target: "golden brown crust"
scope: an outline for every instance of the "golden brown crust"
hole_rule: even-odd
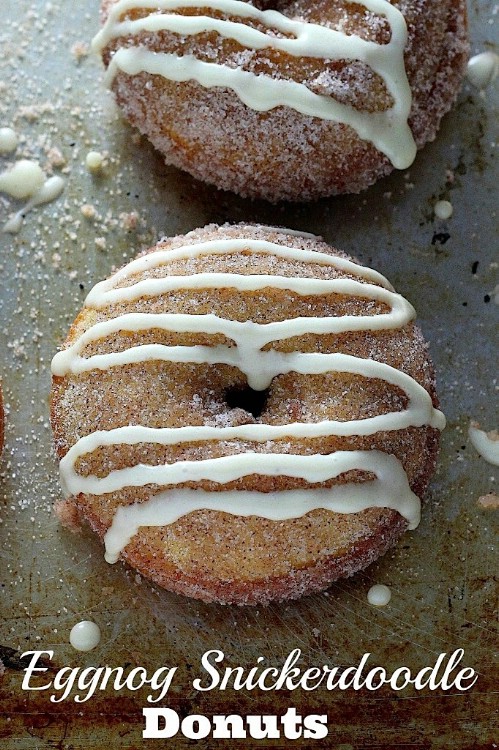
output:
[[[168,589],[207,601],[247,604],[297,597],[324,588],[329,582],[365,567],[395,542],[407,525],[396,511],[371,508],[359,514],[338,514],[318,509],[296,520],[272,521],[256,516],[244,517],[208,510],[196,511],[165,527],[141,527],[121,556],[135,568]],[[232,425],[250,422],[282,424],[294,421],[315,422],[325,419],[357,419],[406,408],[405,395],[385,381],[340,373],[302,376],[295,373],[274,377],[262,416],[254,417],[240,407],[231,408],[224,399],[228,389],[242,385],[245,378],[235,368],[152,361],[84,374],[53,378],[51,418],[58,455],[61,459],[78,438],[95,431],[133,424],[176,427],[188,424]],[[140,463],[161,464],[182,460],[199,460],[249,451],[305,454],[376,449],[397,456],[404,466],[412,491],[422,498],[434,469],[438,448],[438,432],[431,427],[409,428],[362,437],[280,440],[263,443],[245,440],[162,446],[147,444],[99,449],[79,460],[79,473],[103,476],[111,471]],[[373,313],[373,302],[337,294],[299,300],[276,289],[242,295],[230,290],[207,289],[119,303],[99,311],[85,307],[70,328],[66,348],[88,327],[99,320],[132,311],[167,312],[184,311],[189,303],[199,314],[210,310],[226,318],[263,322],[297,316],[301,312],[320,316]],[[420,331],[410,323],[400,330],[299,336],[272,344],[275,349],[309,351],[336,351],[385,362],[411,375],[429,392],[436,406],[433,370]],[[197,260],[171,262],[143,276],[214,271],[343,277],[347,274],[325,266],[283,261],[271,256],[235,252],[229,256],[203,256]],[[64,509],[67,518],[84,520],[102,537],[109,527],[118,506],[146,500],[166,487],[153,485],[99,496],[85,495],[70,498],[73,510]],[[306,239],[263,227],[239,225],[218,227],[213,225],[161,243],[151,251],[212,239],[248,237],[345,256],[317,239]],[[153,341],[175,344],[216,343],[204,334],[187,340],[184,335],[157,331],[113,336],[85,348],[85,356]],[[222,485],[204,480],[177,485],[216,492],[222,489],[245,489],[267,492],[311,486],[303,480],[281,476],[263,477],[256,474]],[[364,472],[354,471],[315,486],[328,487],[338,483],[359,482],[372,478]]]
[[[286,107],[277,107],[261,114],[244,105],[231,90],[222,88],[205,89],[193,81],[177,83],[143,73],[133,76],[121,72],[116,76],[113,86],[117,100],[125,115],[165,156],[167,162],[187,171],[197,178],[248,197],[261,197],[275,202],[279,200],[302,201],[335,194],[360,192],[393,169],[388,159],[371,144],[363,140],[348,126],[301,114]],[[394,0],[393,4],[403,12],[408,28],[405,62],[413,99],[409,122],[418,149],[435,138],[442,117],[453,105],[461,83],[468,54],[466,0]],[[378,111],[390,107],[390,97],[382,81],[363,64],[294,58],[267,48],[244,57],[243,67],[256,73],[305,82],[309,89],[361,110]],[[364,8],[342,0],[297,0],[272,4],[284,14],[339,28],[368,40],[386,42],[387,28],[381,19],[364,12]],[[212,34],[201,34],[185,39],[170,33],[144,34],[139,42],[156,51],[173,52],[180,55],[195,54],[199,59],[239,65],[242,48],[230,40],[223,40]],[[124,37],[106,46],[103,55],[106,66],[114,49],[133,43]],[[102,12],[104,18],[114,0],[104,0]],[[137,17],[138,10],[128,16]]]

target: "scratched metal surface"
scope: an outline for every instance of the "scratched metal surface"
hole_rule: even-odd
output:
[[[493,406],[497,369],[491,345],[498,307],[490,299],[497,281],[497,181],[492,158],[497,136],[497,89],[482,97],[466,83],[454,113],[447,117],[437,141],[421,153],[408,173],[397,173],[359,197],[324,200],[313,205],[273,207],[222,194],[162,165],[161,159],[117,117],[102,90],[100,62],[89,55],[79,58],[75,43],[88,42],[97,28],[98,0],[83,2],[3,0],[0,36],[0,125],[12,125],[23,140],[17,154],[37,158],[44,167],[58,148],[66,163],[67,187],[61,199],[30,214],[18,236],[0,235],[0,357],[6,407],[6,444],[0,466],[0,640],[6,671],[0,682],[0,745],[7,750],[141,747],[143,693],[100,694],[87,703],[50,703],[46,692],[22,692],[22,650],[53,649],[53,667],[106,664],[180,667],[166,702],[181,713],[282,713],[293,704],[304,713],[328,713],[329,738],[308,746],[350,748],[494,748],[494,653],[497,648],[495,612],[497,601],[495,541],[497,512],[480,509],[476,499],[495,489],[493,467],[480,458],[469,443],[466,430],[472,417],[489,429],[498,425]],[[387,274],[397,289],[414,303],[432,351],[448,426],[443,437],[442,457],[421,526],[381,561],[351,580],[334,584],[327,593],[290,604],[253,609],[205,605],[161,591],[121,567],[105,565],[99,544],[87,534],[74,535],[59,527],[49,508],[59,491],[48,423],[49,362],[90,286],[158,237],[225,220],[257,220],[315,232]],[[464,663],[480,673],[472,693],[354,692],[237,693],[233,691],[197,693],[192,686],[203,652],[215,648],[224,650],[227,664],[254,666],[258,657],[279,665],[293,648],[301,648],[303,666],[356,665],[365,652],[389,671],[403,664],[414,670],[434,663],[439,653],[465,648]],[[470,3],[473,52],[489,48],[497,35],[497,4],[482,0]],[[77,654],[67,642],[72,625],[82,619],[94,619],[102,629],[102,645],[88,655]],[[368,607],[365,594],[373,582],[386,582],[392,589],[392,603],[381,610]],[[108,163],[102,177],[90,176],[83,161],[90,149],[108,152]],[[447,222],[435,221],[431,208],[439,197],[451,200],[455,215]],[[81,204],[93,204],[98,216],[90,222],[81,215]],[[14,205],[0,202],[1,223]],[[176,737],[168,746],[181,748],[191,743]],[[287,746],[283,739],[266,742],[269,747]],[[216,743],[207,738],[197,744],[208,749]],[[253,746],[251,739],[226,746]]]

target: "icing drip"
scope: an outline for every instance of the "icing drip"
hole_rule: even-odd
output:
[[[469,61],[467,67],[467,78],[473,85],[482,90],[494,82],[499,73],[499,55],[491,51],[487,51],[472,57]]]
[[[65,185],[65,178],[56,175],[47,178],[40,188],[32,196],[25,206],[12,216],[3,227],[3,231],[15,234],[19,231],[26,216],[33,208],[53,201],[60,196],[64,189]]]
[[[487,461],[493,465],[499,466],[499,435],[497,431],[491,431],[488,433],[480,429],[477,424],[473,422],[469,428],[469,436],[472,444],[479,454]]]
[[[29,198],[28,202],[7,221],[3,228],[4,232],[15,234],[19,231],[26,216],[33,208],[54,201],[62,192],[65,185],[65,179],[57,175],[47,178],[38,163],[30,160],[22,159],[17,162],[9,169],[0,174],[0,192],[5,192],[15,199],[22,199]]]
[[[250,452],[197,461],[180,461],[164,465],[140,465],[112,471],[103,477],[79,475],[75,467],[80,458],[102,447],[124,444],[154,443],[160,445],[238,439],[262,442],[284,438],[312,438],[363,435],[426,425],[442,430],[446,422],[441,412],[434,408],[426,390],[408,375],[385,363],[338,353],[316,353],[261,351],[266,344],[306,333],[334,333],[356,330],[384,330],[402,327],[414,317],[413,307],[392,289],[384,276],[343,258],[259,240],[233,239],[193,244],[140,257],[91,290],[85,304],[96,309],[182,289],[233,288],[244,292],[268,288],[288,289],[300,295],[346,294],[385,303],[391,311],[368,316],[302,317],[264,324],[235,321],[212,315],[125,313],[90,326],[73,344],[53,357],[52,372],[56,376],[121,366],[133,362],[159,361],[233,365],[246,375],[249,386],[259,391],[268,387],[274,377],[290,372],[305,373],[345,372],[384,380],[404,392],[408,401],[404,410],[357,420],[308,423],[296,422],[282,425],[248,424],[221,428],[204,425],[154,429],[135,424],[93,433],[77,440],[60,462],[61,478],[66,495],[90,494],[100,495],[131,487],[176,485],[191,481],[206,480],[224,484],[250,474],[297,477],[312,483],[325,482],[353,469],[372,473],[376,479],[353,485],[341,485],[328,489],[289,490],[272,493],[225,491],[210,493],[201,490],[169,489],[143,503],[119,508],[105,538],[108,561],[114,561],[141,525],[166,525],[195,510],[214,509],[239,515],[258,515],[273,519],[294,518],[321,507],[342,513],[354,513],[372,506],[398,509],[412,529],[418,524],[420,503],[409,487],[407,477],[399,460],[378,451],[337,451],[330,455],[302,455]],[[332,267],[357,277],[331,279],[219,273],[205,273],[134,280],[137,275],[161,267],[174,260],[243,251]],[[139,331],[152,329],[182,332],[222,333],[233,342],[233,346],[168,346],[156,344],[134,346],[123,351],[84,357],[80,354],[88,344],[122,331]]]
[[[237,0],[120,0],[112,7],[103,29],[94,38],[93,47],[100,52],[113,40],[121,36],[132,38],[144,31],[151,32],[169,31],[186,37],[205,32],[213,32],[226,39],[230,39],[249,49],[271,48],[292,56],[333,60],[362,61],[382,78],[393,101],[392,107],[382,112],[368,113],[340,103],[329,96],[313,93],[305,84],[287,80],[279,80],[222,64],[202,61],[194,56],[154,52],[142,46],[130,46],[116,50],[107,69],[109,86],[119,71],[132,75],[145,72],[179,82],[194,80],[205,88],[218,87],[229,88],[249,107],[257,111],[267,111],[279,106],[287,106],[302,114],[350,125],[361,138],[374,144],[399,169],[407,168],[415,159],[416,147],[408,122],[412,99],[404,63],[404,50],[407,39],[407,27],[402,13],[386,0],[357,0],[367,9],[385,18],[390,25],[391,37],[388,44],[379,44],[323,26],[289,18],[274,10],[261,11],[248,3]],[[150,14],[135,20],[119,20],[123,15],[134,9],[151,10]],[[239,21],[227,20],[201,14],[203,9],[208,13],[219,12]],[[174,11],[193,7],[200,15],[178,15]],[[249,25],[250,21],[256,22],[269,31],[262,31]],[[285,36],[274,35],[276,30]]]

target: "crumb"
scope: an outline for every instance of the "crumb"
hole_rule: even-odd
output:
[[[52,168],[60,168],[66,165],[66,160],[61,151],[56,147],[51,147],[47,152],[47,159],[48,165]]]
[[[499,495],[492,493],[488,493],[488,495],[480,496],[477,501],[477,505],[487,510],[492,509],[499,509]]]
[[[122,226],[126,231],[131,231],[136,229],[138,224],[139,216],[135,210],[129,213],[125,212],[119,214],[119,218]]]
[[[21,106],[18,111],[18,117],[32,123],[37,121],[41,116],[55,111],[54,105],[48,102],[37,105],[29,105]]]
[[[85,218],[89,220],[94,219],[96,215],[96,211],[94,207],[90,204],[83,204],[80,209],[81,213]]]
[[[81,42],[76,42],[72,45],[71,50],[71,54],[74,56],[77,63],[81,63],[81,60],[89,55],[89,47],[87,43],[79,41]]]
[[[54,511],[58,519],[63,526],[73,532],[81,532],[81,527],[78,515],[77,510],[73,504],[64,499],[60,500],[57,500],[54,505]]]

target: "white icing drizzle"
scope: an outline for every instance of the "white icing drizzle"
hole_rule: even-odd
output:
[[[209,493],[198,490],[173,489],[161,492],[145,502],[119,509],[106,536],[107,560],[114,561],[141,525],[165,525],[194,510],[212,508],[239,515],[256,515],[278,519],[298,517],[317,507],[350,514],[369,507],[386,507],[398,510],[413,529],[419,520],[419,499],[411,492],[404,469],[397,458],[375,451],[338,451],[330,455],[302,455],[250,452],[197,461],[181,461],[165,465],[140,465],[110,472],[106,477],[82,476],[75,470],[77,460],[101,447],[123,444],[153,443],[161,445],[237,439],[261,442],[283,438],[304,438],[363,435],[427,424],[442,430],[446,422],[441,412],[434,408],[426,390],[410,376],[382,362],[336,353],[316,353],[261,351],[266,344],[310,332],[317,333],[400,328],[414,317],[414,309],[401,296],[394,293],[385,277],[344,258],[258,240],[234,239],[193,244],[143,255],[90,291],[86,304],[100,310],[108,305],[159,295],[178,289],[235,288],[242,291],[269,288],[289,289],[301,295],[336,293],[382,301],[390,307],[390,312],[367,316],[301,317],[264,324],[228,320],[214,315],[126,313],[92,325],[69,347],[54,356],[51,371],[57,376],[154,360],[174,362],[226,363],[245,373],[251,388],[266,389],[274,377],[288,372],[307,373],[346,372],[383,380],[401,389],[408,399],[405,410],[357,420],[271,425],[259,423],[220,428],[203,425],[155,429],[135,424],[106,431],[97,431],[78,440],[60,462],[61,478],[66,495],[111,493],[127,487],[175,485],[188,481],[208,480],[224,484],[249,474],[298,477],[312,483],[326,481],[354,469],[373,473],[377,479],[359,484],[336,486],[329,490],[302,490],[267,493],[232,491]],[[133,283],[133,277],[177,259],[236,252],[267,253],[284,259],[333,267],[365,280],[206,273],[143,279]],[[84,358],[80,354],[87,345],[120,331],[139,331],[152,329],[186,332],[224,333],[236,346],[188,346],[140,345],[121,351]],[[116,288],[125,280],[132,283]]]
[[[137,283],[123,291],[122,289],[106,291],[92,290],[91,303],[97,308],[116,301],[131,301],[151,294],[155,295],[176,290],[203,288],[232,288],[241,291],[251,291],[262,290],[268,287],[289,290],[303,296],[307,295],[335,293],[369,298],[392,305],[397,319],[392,327],[397,327],[399,317],[403,317],[405,322],[413,316],[413,308],[403,297],[380,287],[346,279],[325,280],[321,279],[303,279],[299,277],[284,277],[276,275],[243,275],[228,273],[202,273],[195,276],[174,276],[158,279],[151,279]]]
[[[471,443],[480,455],[488,462],[495,466],[499,466],[499,435],[497,431],[491,431],[488,433],[480,429],[476,423],[472,423],[469,428],[469,435]]]
[[[295,57],[321,58],[325,60],[357,60],[368,64],[374,72],[381,76],[393,100],[392,108],[382,112],[370,113],[339,103],[329,96],[315,94],[304,84],[286,80],[279,80],[222,64],[202,61],[194,56],[153,52],[142,46],[120,48],[114,53],[108,69],[109,86],[119,71],[132,75],[145,72],[179,82],[193,80],[206,88],[221,87],[232,89],[243,103],[257,111],[267,111],[279,106],[287,106],[303,114],[350,125],[361,138],[374,144],[399,169],[407,168],[415,158],[416,146],[407,121],[410,113],[412,97],[404,65],[404,50],[407,40],[407,27],[402,13],[386,0],[357,0],[367,9],[387,19],[392,34],[388,44],[379,44],[323,26],[289,18],[274,10],[261,11],[248,3],[234,0],[120,0],[111,9],[105,25],[93,40],[93,48],[101,52],[110,41],[120,36],[134,36],[144,31],[153,32],[168,30],[184,37],[211,31],[251,49],[273,48]],[[206,15],[181,15],[167,12],[185,8],[220,12],[241,21],[226,20]],[[121,16],[134,8],[153,11],[141,19],[120,21]],[[270,33],[253,28],[246,23],[249,18],[262,24]],[[276,30],[287,36],[280,37],[271,32]]]
[[[52,374],[63,376],[70,372],[75,374],[95,369],[106,369],[131,363],[155,360],[231,365],[239,368],[246,376],[250,387],[256,390],[265,390],[276,375],[294,371],[302,373],[324,373],[332,368],[375,377],[378,371],[383,378],[396,380],[407,389],[404,375],[395,370],[390,378],[391,368],[384,364],[339,354],[287,353],[273,351],[261,351],[266,344],[308,333],[337,333],[356,330],[380,330],[399,327],[408,321],[406,310],[394,310],[390,313],[373,316],[344,316],[337,318],[302,317],[266,324],[258,324],[251,321],[240,322],[224,319],[212,314],[203,315],[131,313],[97,323],[82,334],[74,344],[53,357]],[[154,329],[179,332],[205,332],[209,334],[223,334],[235,342],[236,346],[168,346],[161,344],[150,344],[131,347],[123,351],[82,358],[79,353],[88,344],[124,330],[136,332]]]
[[[35,207],[55,200],[63,191],[65,184],[64,178],[57,176],[47,177],[37,162],[31,160],[21,159],[10,168],[0,174],[0,192],[4,192],[16,199],[22,199],[29,198],[29,201],[4,224],[3,231],[9,233],[17,233],[20,229],[26,215]]]
[[[299,477],[315,482],[333,478],[350,469],[362,468],[375,474],[377,479],[356,485],[340,485],[327,489],[291,490],[268,493],[252,491],[225,491],[212,493],[201,490],[181,489],[159,493],[146,502],[118,508],[111,526],[105,536],[106,560],[111,563],[117,562],[120,553],[142,526],[161,526],[171,524],[184,515],[199,510],[215,510],[245,516],[257,515],[272,520],[283,520],[300,516],[320,508],[339,513],[356,513],[371,507],[390,508],[398,511],[407,520],[409,529],[417,528],[420,518],[420,500],[410,489],[405,472],[397,458],[378,451],[340,451],[330,455],[301,456],[285,454],[243,454],[199,462],[190,462],[191,466],[198,469],[197,473],[214,481],[225,482],[241,476],[241,465],[246,474],[255,473],[255,460],[258,460],[258,473],[273,475],[280,474]],[[193,478],[187,470],[178,482]]]
[[[33,194],[28,203],[12,216],[5,224],[3,228],[4,232],[16,234],[20,229],[25,217],[34,207],[51,202],[59,197],[63,191],[65,186],[65,179],[60,176],[56,175],[46,179],[39,189]]]
[[[259,252],[274,252],[283,258],[326,262],[330,265],[360,275],[365,269],[348,260],[328,255],[289,248],[265,241],[230,240],[219,243],[208,242],[155,253],[138,258],[107,281],[97,284],[87,297],[86,304],[99,308],[114,302],[135,300],[142,296],[153,296],[176,289],[223,288],[227,286],[246,291],[271,287],[289,289],[303,295],[323,294],[328,291],[382,301],[391,306],[390,313],[366,316],[316,317],[300,317],[272,323],[258,324],[252,321],[232,321],[213,315],[131,313],[97,323],[82,334],[74,344],[54,356],[51,372],[59,376],[139,362],[154,360],[207,363],[223,363],[238,367],[246,376],[250,387],[259,390],[265,389],[276,375],[291,371],[323,373],[335,365],[344,371],[366,374],[382,371],[381,377],[386,377],[391,368],[385,365],[336,354],[309,354],[260,351],[268,343],[307,333],[337,333],[356,330],[382,330],[402,327],[415,316],[414,309],[404,298],[383,287],[348,279],[287,278],[278,276],[201,273],[190,276],[171,276],[160,279],[146,279],[124,288],[111,288],[126,275],[155,267],[169,260],[198,256],[204,252],[228,253],[243,249]],[[158,329],[180,332],[205,332],[211,334],[223,334],[234,342],[237,346],[168,346],[157,344],[135,346],[124,351],[84,358],[79,354],[87,345],[125,329],[131,331]],[[380,274],[365,274],[387,283]],[[404,381],[402,373],[397,373],[397,381]]]
[[[378,284],[393,292],[393,287],[383,275],[374,270],[362,266],[348,259],[316,251],[294,248],[263,240],[253,240],[238,238],[221,240],[214,240],[191,244],[167,250],[161,250],[143,255],[132,261],[109,278],[95,285],[88,295],[85,302],[89,306],[99,306],[100,295],[117,283],[133,274],[159,267],[171,261],[200,257],[204,255],[222,255],[241,252],[248,250],[252,253],[272,255],[290,261],[297,261],[328,266],[344,272]]]
[[[320,239],[318,235],[311,233],[299,230],[294,230],[277,226],[266,225],[265,227],[260,227],[263,231],[276,233],[280,233],[291,236],[312,239]]]

